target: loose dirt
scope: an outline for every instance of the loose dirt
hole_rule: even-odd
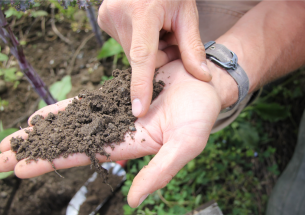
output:
[[[111,187],[108,186],[107,184],[101,183],[98,177],[91,183],[87,186],[88,191],[86,196],[86,200],[81,206],[79,211],[79,215],[87,215],[94,211],[99,204],[103,203],[114,194],[112,189],[111,188],[116,189],[122,182],[122,178],[124,178],[116,175],[110,174],[109,173],[109,178],[108,182]]]
[[[31,122],[34,126],[32,131],[26,131],[29,134],[28,139],[16,138],[11,138],[11,148],[16,154],[17,161],[27,158],[27,162],[36,161],[40,158],[52,162],[56,158],[62,156],[66,158],[70,155],[76,153],[85,153],[90,159],[97,172],[103,176],[104,182],[107,182],[107,171],[102,168],[96,156],[96,152],[109,158],[110,154],[105,151],[105,147],[110,146],[114,148],[116,144],[123,142],[125,133],[135,131],[134,123],[137,118],[132,115],[130,95],[131,68],[126,70],[113,70],[114,79],[105,82],[101,89],[93,91],[84,90],[78,95],[79,99],[75,99],[67,107],[65,111],[60,111],[57,116],[50,112],[47,117],[35,116]],[[154,87],[153,98],[154,100],[162,90],[164,85],[163,81],[153,82]],[[54,169],[56,167],[52,164]]]

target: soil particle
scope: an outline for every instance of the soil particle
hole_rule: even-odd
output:
[[[31,122],[34,125],[33,130],[26,132],[29,134],[28,139],[25,140],[19,137],[11,139],[11,149],[16,152],[16,157],[17,161],[27,158],[27,162],[36,161],[40,158],[51,162],[56,158],[62,156],[66,158],[70,155],[76,153],[84,153],[91,159],[91,167],[94,166],[97,172],[103,176],[104,182],[107,181],[107,171],[100,166],[96,156],[96,152],[109,158],[110,154],[106,153],[105,148],[107,145],[114,149],[114,143],[118,143],[123,142],[125,133],[129,131],[135,131],[134,123],[137,118],[132,115],[130,95],[131,68],[126,70],[113,70],[114,79],[106,81],[101,89],[93,91],[83,90],[79,95],[79,100],[75,99],[68,106],[65,111],[60,111],[57,116],[50,112],[44,120],[41,116],[35,116]],[[162,81],[154,82],[153,100],[157,97],[162,90],[164,85]]]

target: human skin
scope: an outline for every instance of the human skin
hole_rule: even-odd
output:
[[[128,194],[128,202],[131,207],[137,207],[145,198],[149,194],[165,186],[186,163],[198,155],[204,148],[213,125],[220,110],[233,104],[237,101],[238,94],[237,85],[227,72],[209,61],[207,65],[213,77],[210,82],[204,82],[197,79],[187,72],[180,60],[176,60],[160,68],[157,78],[164,80],[166,84],[165,88],[149,108],[147,114],[136,121],[137,131],[134,142],[127,136],[125,142],[117,146],[113,152],[109,147],[107,151],[111,153],[111,160],[133,159],[151,154],[157,154],[147,166],[141,170],[135,178]],[[219,43],[223,44],[236,53],[242,66],[248,75],[250,83],[250,93],[264,84],[284,75],[305,64],[305,12],[305,1],[292,2],[279,1],[281,2],[262,2],[245,15],[225,34],[216,40]],[[15,153],[10,150],[9,138],[18,136],[27,137],[24,131],[18,131],[3,140],[0,145],[0,168],[0,172],[15,170],[15,174],[21,178],[28,178],[37,176],[54,170],[49,162],[40,159],[37,163],[33,162],[27,165],[24,160],[16,162]],[[66,159],[60,158],[54,160],[54,164],[57,169],[62,169],[77,166],[87,165],[91,162],[85,154],[75,154]],[[47,106],[34,114],[46,115],[50,112],[56,113],[64,108],[72,100],[67,100],[54,105]],[[101,162],[107,161],[105,157],[96,155]],[[173,43],[168,42],[168,45],[176,45]],[[145,138],[145,142],[140,141]]]
[[[136,132],[133,141],[127,133],[124,142],[117,145],[113,151],[110,147],[106,147],[106,151],[111,154],[110,160],[114,161],[121,160],[138,158],[146,155],[157,154],[150,162],[138,175],[134,180],[131,192],[128,198],[129,204],[133,207],[138,206],[143,195],[150,193],[165,186],[184,165],[195,157],[204,149],[211,130],[220,110],[222,105],[220,99],[213,86],[207,82],[203,82],[195,78],[186,71],[180,59],[167,64],[159,69],[160,73],[155,77],[164,81],[166,85],[161,93],[152,103],[146,115],[135,122]],[[10,141],[12,137],[20,136],[26,139],[27,135],[23,129],[5,138],[0,145],[0,172],[4,172],[14,170],[17,177],[22,178],[31,178],[54,170],[49,161],[41,160],[27,164],[25,160],[17,161],[15,156],[15,152],[11,152]],[[79,153],[70,156],[66,159],[61,157],[52,161],[57,169],[61,169],[90,164],[90,159],[84,154]],[[45,116],[50,112],[57,114],[59,110],[63,110],[73,99],[68,99],[57,104],[51,105],[37,111],[34,115],[39,114]],[[97,158],[102,162],[110,161],[105,157],[97,154]],[[145,141],[141,141],[144,137]]]
[[[121,44],[133,69],[131,85],[131,90],[132,112],[137,117],[141,117],[145,115],[148,110],[152,96],[152,82],[155,69],[180,56],[187,71],[198,79],[204,81],[210,81],[212,77],[206,65],[206,61],[205,50],[200,38],[198,17],[198,13],[195,0],[172,1],[164,0],[104,0],[99,10],[98,22],[101,28]],[[169,41],[174,39],[177,43],[177,46],[171,47],[163,47],[163,43],[159,43],[159,37],[165,36]],[[165,35],[164,32],[170,32]]]

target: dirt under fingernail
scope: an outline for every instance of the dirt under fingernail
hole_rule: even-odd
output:
[[[32,131],[26,131],[29,135],[26,140],[19,137],[11,139],[11,149],[16,152],[16,157],[18,161],[24,159],[28,162],[35,161],[39,159],[47,160],[53,164],[53,160],[61,156],[65,158],[75,153],[84,153],[91,159],[91,166],[94,166],[97,172],[103,176],[104,181],[107,181],[107,171],[102,168],[96,156],[96,152],[109,158],[110,154],[105,151],[105,147],[109,146],[114,148],[116,144],[123,142],[126,132],[135,132],[135,122],[137,118],[133,116],[131,107],[130,92],[131,69],[125,70],[113,70],[114,79],[106,81],[101,89],[93,91],[83,90],[78,96],[80,100],[75,99],[67,107],[64,111],[60,111],[57,115],[50,113],[44,118],[38,115],[34,117],[31,122],[34,126]],[[164,87],[164,82],[160,81],[158,82],[154,81],[153,100],[157,97]]]

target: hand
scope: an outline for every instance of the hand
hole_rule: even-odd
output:
[[[138,158],[147,155],[156,154],[149,164],[141,170],[134,180],[128,195],[128,202],[131,207],[137,207],[144,199],[149,194],[165,186],[185,164],[201,153],[206,144],[213,125],[219,113],[221,106],[220,98],[212,84],[200,81],[188,73],[183,66],[181,60],[176,60],[159,69],[157,80],[161,79],[166,83],[165,88],[156,99],[152,103],[146,116],[138,119],[135,124],[137,130],[133,141],[127,133],[124,143],[118,144],[112,152],[110,146],[105,149],[111,154],[110,159],[113,161]],[[28,178],[37,176],[54,170],[51,164],[45,160],[40,160],[26,164],[25,160],[17,161],[15,157],[15,153],[10,150],[10,138],[20,136],[27,139],[27,135],[23,129],[5,138],[0,145],[1,154],[0,155],[0,172],[10,171],[14,169],[17,177],[24,178]],[[81,166],[90,164],[90,159],[84,154],[77,154],[71,155],[66,159],[61,157],[54,160],[53,163],[57,169],[70,168],[76,166]],[[60,110],[63,110],[73,99],[69,99],[46,107],[37,111],[29,120],[36,114],[46,116],[50,112],[56,113]],[[97,153],[97,157],[101,163],[107,161],[106,157]]]
[[[104,0],[100,8],[98,20],[99,26],[121,44],[129,60],[133,69],[131,88],[131,97],[133,114],[137,117],[143,117],[148,110],[152,95],[152,82],[155,69],[171,61],[181,57],[184,65],[187,71],[200,80],[209,82],[212,77],[206,64],[205,50],[200,37],[199,28],[198,13],[195,0],[174,1],[154,0],[145,1],[141,0]]]

